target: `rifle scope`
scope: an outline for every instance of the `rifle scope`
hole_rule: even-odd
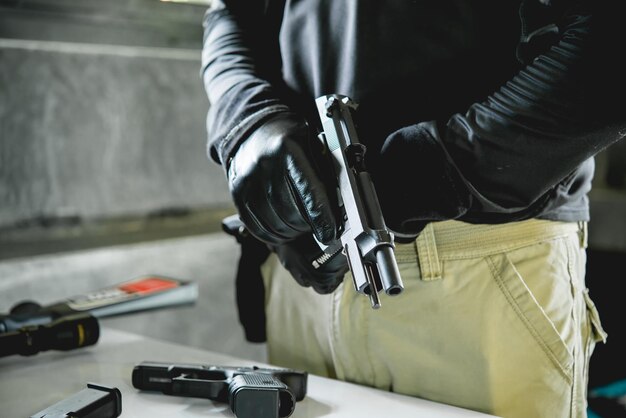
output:
[[[0,357],[18,354],[24,356],[28,356],[49,350],[57,350],[66,351],[95,344],[99,337],[99,325],[97,319],[88,313],[79,313],[60,317],[47,324],[25,326],[17,330],[0,334]]]

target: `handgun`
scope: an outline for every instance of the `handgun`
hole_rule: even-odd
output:
[[[372,307],[376,309],[382,306],[378,294],[382,289],[389,296],[399,295],[404,289],[394,253],[395,246],[393,233],[386,227],[374,185],[364,163],[366,147],[359,141],[352,114],[358,106],[353,100],[344,95],[332,94],[316,98],[316,106],[320,117],[322,130],[318,136],[325,146],[332,164],[339,200],[340,213],[342,220],[339,240],[328,245],[317,242],[324,251],[320,258],[311,262],[315,268],[340,251],[346,256],[356,291],[369,296]]]
[[[145,361],[135,366],[132,372],[132,384],[137,389],[151,391],[159,391],[167,395],[204,398],[228,404],[237,418],[286,418],[293,414],[296,402],[301,400],[306,396],[308,372],[290,369],[249,367],[238,367],[190,364],[175,364]]]
[[[121,392],[116,387],[109,387],[92,383],[88,383],[86,388],[29,417],[32,418],[115,418],[120,416],[122,408],[121,401]]]

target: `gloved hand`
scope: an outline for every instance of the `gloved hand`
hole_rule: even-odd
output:
[[[311,234],[305,234],[288,243],[277,245],[269,246],[278,256],[281,263],[291,274],[301,286],[308,287],[312,287],[317,293],[322,294],[332,293],[341,283],[346,272],[349,270],[346,257],[339,252],[329,259],[323,264],[317,268],[314,267],[312,262],[323,253]]]
[[[448,163],[443,149],[439,142],[439,132],[434,122],[424,122],[419,124],[405,127],[394,132],[387,137],[381,150],[380,159],[373,172],[374,181],[387,226],[396,233],[396,237],[418,235],[429,222],[450,219],[456,219],[466,213],[470,203],[470,197],[459,175],[452,165]]]
[[[327,243],[335,239],[337,231],[337,226],[330,201],[323,183],[314,168],[303,148],[309,139],[309,131],[305,122],[291,113],[285,113],[278,115],[267,121],[251,133],[249,137],[241,144],[230,161],[227,170],[229,188],[240,216],[250,233],[268,244],[284,244],[300,236],[314,234],[319,241]]]

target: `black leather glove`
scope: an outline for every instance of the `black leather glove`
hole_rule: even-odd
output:
[[[470,197],[459,175],[452,165],[448,163],[443,148],[438,142],[438,130],[434,122],[425,122],[400,129],[387,137],[381,151],[380,162],[376,165],[373,175],[379,198],[387,226],[397,233],[396,238],[403,235],[408,236],[419,234],[428,222],[459,218],[468,210]]]
[[[278,256],[282,265],[286,268],[300,285],[306,287],[312,287],[317,293],[322,294],[332,293],[339,285],[343,280],[344,275],[349,270],[346,257],[339,252],[325,262],[316,269],[313,265],[313,261],[323,253],[311,234],[303,235],[288,243],[270,246],[270,247]]]
[[[337,227],[332,207],[324,185],[305,151],[305,147],[309,140],[309,129],[303,120],[290,113],[282,113],[265,122],[255,130],[250,135],[239,147],[231,159],[227,169],[229,188],[242,221],[253,235],[269,244],[283,244],[303,235],[314,234],[320,242],[328,243],[336,238]]]

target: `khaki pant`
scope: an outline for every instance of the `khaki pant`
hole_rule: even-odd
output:
[[[263,267],[266,289],[269,361],[275,365],[305,370],[309,372],[509,418],[536,418],[585,417],[588,365],[595,343],[606,338],[584,282],[586,225],[538,220],[531,220],[503,225],[472,225],[456,221],[429,224],[414,243],[396,245],[396,256],[405,287],[403,294],[391,297],[381,294],[382,308],[373,310],[367,297],[355,292],[350,274],[332,295],[319,295],[311,289],[300,287],[272,256]]]

